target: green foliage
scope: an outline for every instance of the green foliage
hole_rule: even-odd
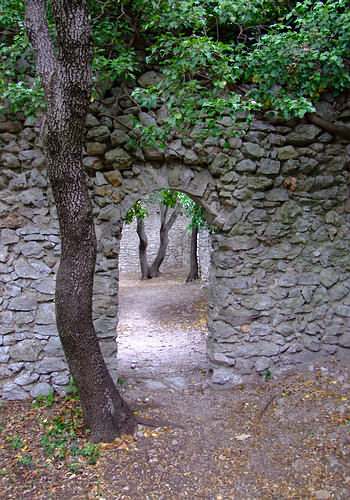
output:
[[[175,191],[170,189],[164,189],[159,192],[160,200],[161,203],[169,208],[175,208],[176,205],[178,200],[178,192]]]
[[[236,119],[243,114],[249,118],[256,110],[270,110],[286,117],[302,117],[306,112],[313,111],[315,104],[325,90],[337,94],[350,87],[350,12],[348,0],[143,0],[89,0],[94,50],[94,79],[96,90],[105,91],[113,82],[128,81],[136,85],[137,76],[148,64],[160,69],[163,77],[158,84],[146,89],[134,88],[133,97],[143,109],[153,109],[166,101],[170,119],[161,127],[141,127],[142,135],[137,145],[164,145],[170,132],[177,129],[185,133],[195,125],[200,127],[202,136],[221,134],[216,120],[223,115],[230,115],[233,121],[230,133],[237,133]],[[0,0],[0,91],[5,100],[11,102],[13,110],[32,114],[43,105],[42,90],[34,78],[33,59],[23,25],[24,2],[20,0]],[[54,22],[49,18],[50,29],[54,34]]]
[[[269,368],[265,369],[262,373],[262,376],[265,382],[267,382],[272,379],[272,373],[270,369]]]
[[[32,405],[35,408],[45,407],[46,408],[50,408],[54,405],[55,401],[55,394],[52,390],[48,395],[43,395],[39,396],[33,400]]]
[[[127,212],[124,218],[124,222],[127,224],[131,224],[136,218],[140,218],[143,219],[148,216],[148,212],[147,210],[140,200],[138,200]]]
[[[18,459],[17,460],[18,464],[21,465],[29,467],[33,465],[33,458],[31,454],[29,453],[25,453],[21,455],[20,455]]]
[[[171,190],[164,189],[150,195],[147,203],[155,204],[155,203],[164,205],[170,208],[175,208],[178,198],[178,192]],[[144,203],[139,199],[127,212],[124,218],[124,222],[127,224],[130,224],[137,218],[145,219],[149,214],[149,213]]]
[[[24,443],[21,437],[17,434],[13,436],[8,436],[6,439],[10,446],[13,450],[17,450],[21,449],[24,445]]]
[[[65,389],[66,391],[66,399],[69,400],[75,400],[79,399],[79,390],[73,377],[71,376],[69,380],[69,384],[67,385]]]
[[[260,41],[247,56],[247,65],[246,78],[258,85],[251,94],[268,108],[272,108],[279,111],[287,118],[294,116],[302,117],[305,113],[313,110],[313,104],[325,90],[331,90],[336,94],[350,87],[349,60],[350,42],[350,9],[347,1],[343,0],[335,1],[315,2],[307,0],[303,2],[299,2],[294,10],[286,17],[291,26],[280,24],[272,27],[270,32],[262,37]]]
[[[95,465],[100,455],[100,450],[98,445],[90,442],[89,442],[84,445],[85,446],[80,447],[76,446],[71,446],[71,452],[72,456],[78,457],[80,456],[86,458],[87,463],[90,465]]]
[[[40,443],[47,457],[58,464],[64,463],[71,471],[77,472],[86,464],[95,464],[99,458],[100,450],[98,445],[88,442],[82,441],[80,437],[82,424],[82,412],[80,406],[73,400],[66,400],[65,404],[61,409],[60,413],[50,418],[46,418],[42,419],[42,424],[44,428],[44,433],[40,439]]]
[[[183,193],[177,192],[178,198],[186,214],[190,219],[189,229],[196,227],[199,229],[208,228],[205,218],[204,209],[190,198],[190,197]]]

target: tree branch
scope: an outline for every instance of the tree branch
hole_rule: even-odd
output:
[[[350,127],[343,125],[338,125],[328,121],[321,117],[315,113],[308,113],[306,116],[309,121],[315,125],[318,126],[331,134],[350,140]]]
[[[166,228],[169,232],[175,222],[180,211],[180,205],[177,203],[169,219],[166,223]]]
[[[50,83],[55,70],[56,62],[51,39],[48,28],[46,10],[46,0],[26,0],[25,26],[31,43],[34,49],[36,56],[36,60],[37,70],[42,80],[42,84],[48,93],[50,89]]]

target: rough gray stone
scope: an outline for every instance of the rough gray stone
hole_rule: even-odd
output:
[[[277,189],[273,189],[266,194],[266,198],[268,201],[279,202],[285,202],[289,200],[289,194],[287,190],[282,188],[275,188]]]
[[[20,248],[21,253],[26,257],[31,257],[29,256],[38,257],[43,253],[43,246],[38,243],[34,241],[32,242],[26,243],[21,245]]]
[[[257,167],[257,163],[249,159],[246,159],[241,161],[235,166],[236,171],[243,173],[247,173],[250,172],[252,173],[256,171]]]
[[[36,371],[40,374],[48,374],[54,372],[58,372],[67,369],[67,365],[66,364],[62,359],[54,357],[46,357],[36,365]]]
[[[14,381],[17,385],[24,386],[31,384],[35,382],[39,379],[39,375],[36,373],[32,373],[28,372],[30,373],[25,373],[21,374],[14,379]]]
[[[33,339],[28,339],[18,342],[10,348],[10,355],[13,360],[18,361],[37,361],[38,357],[41,350],[41,344],[37,340]]]
[[[260,161],[258,169],[258,173],[260,174],[269,175],[278,175],[280,171],[280,161],[269,159],[265,159],[265,158]]]
[[[62,344],[59,337],[57,336],[51,336],[48,342],[45,347],[44,352],[45,352],[45,356],[54,357],[63,357],[63,349]]]
[[[323,269],[320,274],[320,280],[321,284],[328,288],[332,287],[333,285],[339,281],[339,277],[338,272],[333,269],[329,268],[327,269]]]
[[[9,353],[9,347],[7,346],[1,346],[0,349],[0,363],[6,363],[8,362],[10,358]]]
[[[299,156],[296,150],[293,146],[285,146],[277,149],[277,155],[279,160],[287,160],[294,159]]]
[[[332,301],[338,301],[349,295],[349,290],[344,284],[340,283],[338,283],[329,289],[329,296]]]
[[[2,395],[3,399],[8,400],[24,400],[26,399],[30,396],[27,392],[17,385],[15,383],[9,382],[4,385],[2,391]]]
[[[38,304],[37,305],[37,301],[34,296],[29,296],[21,295],[10,300],[8,308],[11,310],[20,311],[31,311],[36,309]]]
[[[36,323],[39,325],[48,325],[55,324],[55,305],[52,301],[48,303],[43,303],[38,305],[38,309],[36,319]]]
[[[211,382],[214,384],[221,385],[229,384],[230,385],[240,385],[243,381],[242,377],[240,375],[233,373],[232,369],[223,367],[219,367],[221,368],[214,368],[213,373],[211,378]]]
[[[254,238],[243,236],[237,236],[235,237],[227,238],[221,243],[221,247],[223,250],[227,250],[226,249],[235,251],[248,250],[256,248],[259,244],[258,240]]]
[[[263,148],[262,148],[257,144],[248,142],[244,144],[243,150],[243,154],[249,158],[254,159],[252,160],[263,158],[261,157],[265,156],[265,152]]]
[[[146,72],[142,75],[140,76],[138,80],[138,84],[142,87],[146,87],[146,88],[157,84],[158,83],[162,80],[162,78],[161,74],[152,70]]]
[[[19,241],[19,237],[17,235],[15,230],[9,229],[2,229],[0,235],[0,243],[3,245],[7,245],[11,244],[16,243]]]
[[[105,144],[98,142],[88,142],[86,145],[86,150],[88,155],[93,156],[105,155],[104,154],[107,148],[106,144]]]
[[[157,126],[157,122],[155,118],[151,115],[148,113],[143,112],[141,111],[138,116],[141,123],[143,125],[147,127],[150,126]]]
[[[47,396],[51,393],[53,392],[51,385],[45,382],[41,382],[41,383],[36,384],[33,388],[30,393],[33,398],[36,398],[40,396]]]
[[[116,148],[109,151],[105,154],[105,158],[107,163],[112,165],[115,168],[121,169],[125,169],[129,168],[133,161],[133,160],[127,152],[121,148]]]
[[[338,305],[335,309],[335,314],[339,316],[347,318],[350,317],[350,305]]]
[[[257,360],[255,364],[255,368],[257,372],[261,372],[267,370],[271,365],[271,360],[268,358],[261,358]]]
[[[296,127],[293,131],[286,136],[286,143],[297,146],[305,146],[311,144],[315,141],[316,137],[320,135],[321,129],[314,125],[310,124],[301,124]]]
[[[47,278],[35,281],[32,286],[35,289],[39,292],[44,294],[53,295],[55,292],[55,282],[54,277],[50,277],[52,278]]]
[[[343,347],[350,348],[350,332],[348,331],[344,333],[338,338],[338,344]]]
[[[23,259],[19,259],[14,265],[16,274],[19,278],[23,278],[38,279],[50,273],[51,269],[46,265],[42,262],[29,262]]]
[[[88,113],[86,118],[86,122],[85,122],[87,127],[90,128],[99,126],[99,122],[96,117],[93,114],[89,113]]]
[[[114,130],[110,137],[111,143],[113,147],[122,145],[128,142],[129,141],[129,137],[127,133],[122,130],[118,129]]]
[[[99,125],[99,126],[89,129],[87,133],[87,139],[93,139],[93,142],[101,142],[105,141],[109,138],[110,134],[110,131],[108,127],[103,125]]]
[[[163,390],[167,388],[166,385],[161,382],[157,380],[147,379],[149,380],[145,380],[144,383],[145,387],[150,390]]]

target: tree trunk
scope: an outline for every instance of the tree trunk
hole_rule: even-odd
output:
[[[49,175],[58,214],[62,247],[62,254],[56,281],[56,317],[58,330],[69,367],[78,387],[85,421],[91,432],[91,439],[96,442],[113,440],[119,434],[134,431],[135,421],[129,408],[120,396],[106,367],[99,345],[92,319],[92,303],[93,281],[96,258],[96,241],[91,206],[82,159],[84,127],[91,91],[91,62],[90,32],[86,2],[82,0],[52,0],[52,11],[57,30],[56,47],[54,51],[47,24],[45,0],[26,0],[26,24],[29,36],[37,57],[37,68],[44,86],[48,106],[44,136],[44,143]]]
[[[177,204],[169,219],[167,222],[168,207],[162,203],[160,206],[161,223],[160,228],[160,242],[157,254],[150,268],[150,277],[158,277],[160,274],[160,267],[162,264],[166,255],[166,253],[169,241],[169,232],[176,220],[179,213],[179,207]]]
[[[198,251],[198,228],[197,224],[192,226],[191,236],[190,259],[190,270],[188,275],[185,282],[190,282],[199,279],[199,271],[197,249]]]
[[[146,233],[145,229],[144,218],[140,217],[137,217],[137,232],[139,239],[139,257],[141,273],[141,280],[143,280],[151,278],[150,269],[148,264],[147,255],[147,250],[148,242]]]

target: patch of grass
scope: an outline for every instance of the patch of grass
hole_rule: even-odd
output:
[[[118,385],[125,385],[126,383],[126,379],[122,378],[123,377],[118,377],[116,382],[117,382]]]
[[[86,465],[92,465],[96,464],[100,454],[100,449],[98,445],[86,441],[85,431],[83,431],[83,425],[82,412],[81,408],[76,400],[72,400],[66,397],[65,402],[59,413],[48,419],[44,418],[41,420],[44,428],[44,432],[40,440],[40,444],[43,449],[44,453],[51,462],[59,464],[64,463],[70,471],[75,473],[82,469]]]
[[[69,383],[65,388],[67,395],[66,394],[66,399],[73,400],[78,400],[79,398],[79,390],[73,377],[70,377]]]
[[[30,453],[26,453],[22,455],[17,459],[18,464],[29,467],[33,465],[33,458],[31,454]]]
[[[6,439],[10,446],[13,450],[18,450],[24,447],[24,443],[21,437],[17,434],[13,436],[8,436]]]
[[[55,401],[55,394],[52,390],[48,395],[42,395],[35,398],[31,405],[35,408],[45,407],[46,408],[50,408],[54,405]]]
[[[93,443],[88,442],[83,446],[79,448],[75,448],[73,456],[80,456],[86,458],[88,464],[93,465],[95,465],[100,455],[100,449],[98,445]]]
[[[262,376],[265,382],[266,382],[272,379],[272,373],[270,369],[269,368],[265,369],[262,373]]]

